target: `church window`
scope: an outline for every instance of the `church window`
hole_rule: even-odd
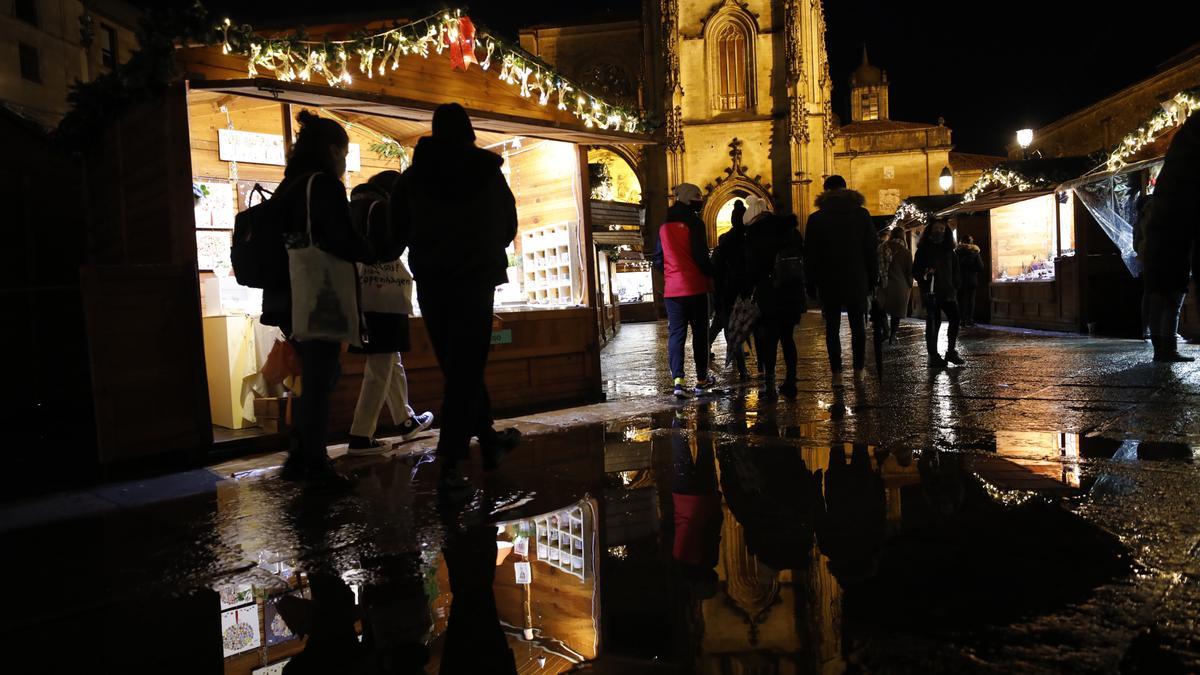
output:
[[[717,81],[717,89],[716,106],[718,110],[726,111],[747,109],[748,105],[748,92],[747,35],[742,27],[732,22],[727,22],[720,30],[717,36],[716,71]]]

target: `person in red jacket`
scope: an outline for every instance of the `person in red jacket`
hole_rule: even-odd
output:
[[[699,394],[716,382],[709,372],[708,295],[712,290],[713,271],[709,259],[705,224],[698,215],[704,200],[698,187],[684,182],[674,189],[675,203],[668,209],[666,221],[659,229],[658,248],[652,259],[653,266],[664,273],[664,296],[668,319],[668,358],[674,383],[674,394],[680,397],[686,396],[684,384],[684,350],[689,324],[691,328],[697,381],[694,393]]]

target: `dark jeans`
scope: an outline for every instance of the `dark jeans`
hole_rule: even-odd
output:
[[[842,354],[840,334],[842,306],[846,307],[851,336],[853,367],[857,370],[865,367],[866,356],[865,352],[866,348],[865,316],[867,312],[867,302],[865,298],[845,303],[839,301],[822,299],[822,314],[825,321],[826,344],[832,371],[837,372],[842,371]]]
[[[964,287],[958,291],[958,301],[961,314],[961,322],[967,325],[973,325],[975,322],[976,288],[972,287],[968,288]]]
[[[693,350],[697,379],[702,380],[708,377],[708,363],[710,344],[708,337],[708,298],[706,294],[665,298],[665,303],[668,319],[668,359],[672,377],[678,379],[684,377],[684,351],[689,325],[692,331]]]
[[[444,390],[441,414],[441,428],[437,451],[438,455],[449,460],[461,460],[467,456],[471,437],[476,435],[482,442],[493,434],[490,401],[483,378],[490,349],[493,311],[494,287],[484,284],[441,283],[424,281],[417,286],[418,297],[426,328],[443,376]]]
[[[797,352],[794,336],[795,323],[777,318],[766,318],[759,321],[755,327],[755,342],[763,370],[768,379],[773,379],[775,375],[777,347],[781,346],[785,364],[786,373],[785,380],[792,381],[796,380],[797,362]]]
[[[926,321],[926,336],[927,350],[930,355],[938,354],[937,346],[941,323],[941,314],[945,314],[949,322],[948,333],[948,351],[956,351],[956,344],[960,326],[960,316],[958,306],[952,302],[939,302],[935,295],[926,295],[924,299],[927,314]]]
[[[330,410],[330,397],[340,374],[341,343],[314,340],[292,342],[302,363],[302,393],[295,401],[295,423],[292,442],[289,452],[289,461],[310,466],[321,464],[328,459],[326,448]]]
[[[1164,338],[1174,342],[1178,330],[1179,316],[1184,301],[1185,295],[1181,293],[1164,293],[1145,292],[1143,300],[1143,310],[1151,336]]]

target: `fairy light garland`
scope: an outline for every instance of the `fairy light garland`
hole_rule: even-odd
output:
[[[889,226],[895,226],[903,222],[910,220],[915,220],[923,225],[927,223],[928,218],[928,214],[918,207],[908,201],[902,203],[895,213],[893,219]]]
[[[964,194],[962,202],[972,202],[981,194],[990,190],[997,189],[1017,188],[1018,192],[1024,192],[1049,185],[1049,181],[1041,177],[1030,179],[1013,170],[997,167],[984,172],[980,178]]]
[[[581,87],[485,32],[477,30],[470,18],[458,11],[441,13],[381,32],[340,41],[311,41],[298,34],[279,38],[268,38],[257,35],[249,25],[236,26],[227,18],[216,28],[224,54],[236,54],[246,57],[248,76],[257,77],[260,71],[268,71],[281,81],[307,81],[322,77],[331,88],[353,84],[353,60],[357,57],[357,72],[370,78],[398,69],[401,58],[448,53],[452,69],[468,70],[473,63],[486,72],[498,63],[498,78],[518,90],[522,97],[534,99],[542,106],[554,105],[559,110],[568,111],[583,122],[585,127],[634,133],[645,130],[645,124],[638,114],[608,103],[584,91]]]
[[[1190,116],[1200,108],[1200,87],[1179,92],[1162,104],[1162,108],[1146,122],[1128,135],[1123,140],[1110,155],[1107,164],[1108,171],[1118,171],[1127,164],[1126,160],[1134,155],[1147,145],[1152,143],[1167,130],[1183,124]]]

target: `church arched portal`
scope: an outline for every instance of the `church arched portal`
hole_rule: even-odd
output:
[[[757,196],[765,200],[769,210],[773,211],[775,207],[770,192],[761,185],[753,181],[739,176],[723,181],[708,193],[701,216],[706,224],[710,245],[715,246],[718,237],[730,229],[732,210],[735,202],[739,199],[745,200],[748,196]]]

